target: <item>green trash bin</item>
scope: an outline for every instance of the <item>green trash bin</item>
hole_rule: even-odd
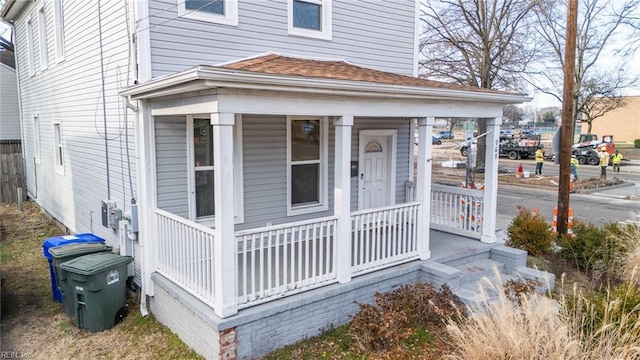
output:
[[[69,299],[72,309],[70,317],[76,326],[94,332],[102,331],[111,328],[126,316],[126,283],[128,275],[127,266],[133,261],[132,257],[106,253],[95,253],[76,258],[61,264],[60,268],[70,290]]]
[[[81,256],[96,253],[112,252],[112,247],[105,244],[95,242],[97,243],[73,243],[55,247],[48,249],[49,254],[50,254],[58,289],[62,295],[63,309],[68,316],[73,316],[73,307],[69,296],[64,296],[67,294],[71,294],[71,290],[68,288],[66,280],[66,272],[60,270],[60,265],[65,262]]]

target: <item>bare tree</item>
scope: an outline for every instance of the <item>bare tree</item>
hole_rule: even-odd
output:
[[[517,124],[522,120],[524,116],[524,112],[523,109],[515,105],[511,104],[504,106],[503,113],[503,119],[505,120],[512,125],[516,125]]]
[[[522,81],[520,76],[536,53],[536,43],[532,36],[536,34],[532,27],[532,10],[540,0],[475,0],[469,1],[444,0],[440,1],[428,1],[421,7],[421,17],[422,31],[420,43],[421,59],[420,63],[421,75],[425,77],[484,88],[506,90],[521,90]],[[485,138],[479,138],[478,145],[477,166],[483,165],[486,149]],[[486,133],[486,122],[478,121],[478,133]]]
[[[640,0],[611,1],[607,0],[585,0],[579,2],[578,17],[578,31],[576,51],[575,85],[573,117],[574,121],[581,119],[587,123],[590,133],[593,120],[625,104],[622,90],[638,84],[639,79],[638,74],[630,73],[627,63],[633,61],[633,55],[640,45]],[[565,23],[564,18],[567,6],[566,0],[540,3],[536,11],[539,24],[538,30],[546,45],[544,51],[546,61],[540,62],[536,68],[532,70],[534,86],[543,92],[552,95],[562,102],[562,71],[564,64]],[[616,63],[615,56],[623,60]]]

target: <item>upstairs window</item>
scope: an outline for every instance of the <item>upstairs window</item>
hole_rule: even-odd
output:
[[[56,58],[57,62],[65,61],[64,35],[64,27],[63,4],[63,0],[53,0],[54,10],[54,19],[56,52]]]
[[[47,37],[46,20],[44,3],[38,11],[38,22],[40,53],[40,60],[41,70],[44,70],[48,68],[48,60]]]
[[[289,34],[328,40],[331,40],[331,0],[288,0],[288,22]]]
[[[33,76],[35,73],[35,68],[34,51],[33,26],[32,21],[30,16],[29,16],[26,23],[27,41],[26,46],[27,44],[28,60],[28,71],[30,76]]]
[[[215,23],[219,24],[237,26],[238,24],[238,4],[237,0],[179,0],[178,13],[180,17]]]

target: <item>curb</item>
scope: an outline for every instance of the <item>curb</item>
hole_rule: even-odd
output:
[[[578,191],[576,191],[576,193],[581,194],[590,194],[599,192],[609,190],[626,187],[631,186],[635,186],[635,183],[628,182],[624,182],[626,183],[616,185],[600,187],[598,188],[583,189]],[[627,197],[622,197],[625,198]]]

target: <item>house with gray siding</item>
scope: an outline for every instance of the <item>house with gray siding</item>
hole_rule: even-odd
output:
[[[93,232],[135,259],[132,275],[141,292],[141,313],[149,311],[206,358],[251,359],[335,325],[344,324],[357,309],[354,302],[372,301],[374,293],[417,281],[454,284],[461,296],[473,299],[474,291],[462,287],[464,270],[455,267],[461,256],[494,258],[500,270],[536,277],[545,275],[525,269],[526,253],[496,245],[497,146],[503,106],[528,100],[523,95],[452,85],[417,78],[418,1],[284,0],[262,1],[226,0],[74,1],[70,0],[32,1],[8,0],[0,13],[15,29],[29,197],[74,232]],[[488,125],[484,186],[476,189],[431,184],[431,137],[436,117],[474,117]]]
[[[0,37],[0,143],[19,141],[21,138],[19,108],[19,101],[17,87],[15,64],[13,45],[5,40],[4,38]]]

